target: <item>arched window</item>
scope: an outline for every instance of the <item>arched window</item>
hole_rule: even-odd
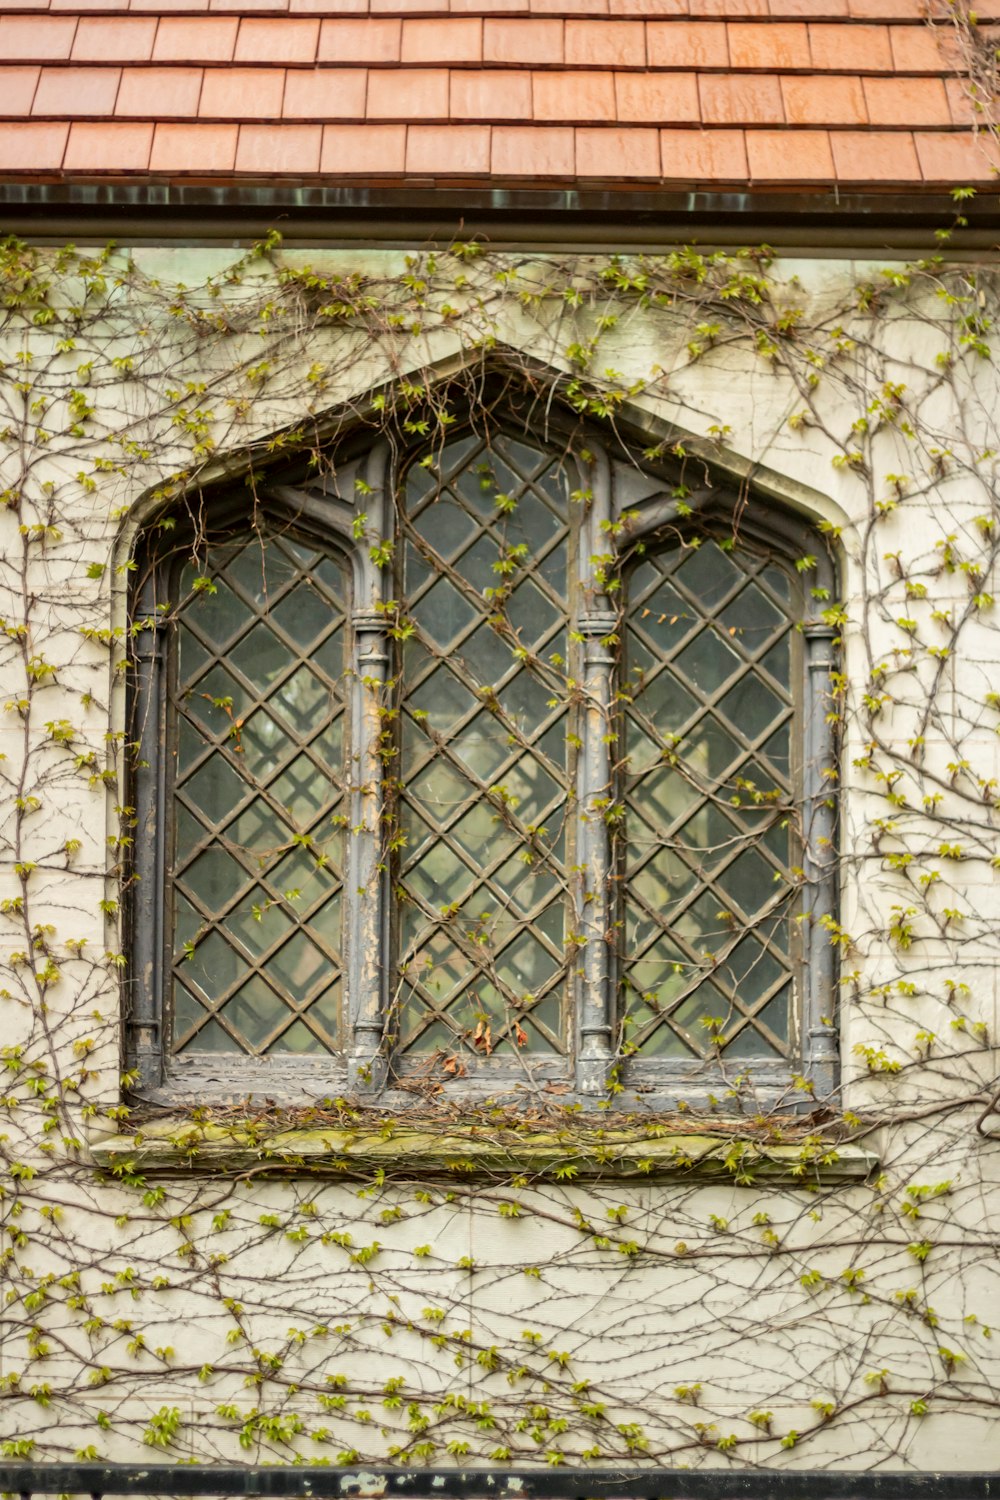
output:
[[[338,465],[331,477],[270,485],[250,522],[232,506],[197,537],[168,531],[169,556],[150,545],[138,609],[134,710],[140,747],[131,1052],[153,1094],[266,1092],[275,1098],[357,1091],[404,1102],[420,1079],[471,1097],[547,1086],[587,1099],[615,1086],[656,1106],[706,1097],[737,1072],[750,1072],[759,1093],[779,1097],[803,1074],[828,1092],[835,1074],[832,953],[821,919],[833,910],[832,748],[824,703],[833,634],[816,615],[833,573],[809,528],[774,506],[733,506],[711,485],[692,495],[669,474],[617,460],[590,440],[543,442],[514,420],[470,430],[395,463],[386,444]]]
[[[431,463],[411,465],[402,491],[400,596],[413,631],[403,642],[397,669],[401,714],[400,831],[404,839],[397,883],[398,1055],[404,1069],[441,1050],[462,1052],[464,1069],[474,1060],[496,1059],[492,1072],[518,1068],[518,1055],[539,1061],[571,1058],[573,1050],[573,879],[579,705],[566,685],[579,671],[571,627],[578,609],[577,531],[566,466],[558,457],[502,433],[450,443]]]
[[[138,655],[146,676],[136,728],[155,776],[139,775],[141,831],[160,824],[139,854],[144,919],[150,930],[137,934],[148,951],[158,994],[151,1015],[167,1070],[182,1075],[203,1060],[303,1056],[337,1058],[344,1050],[343,882],[346,766],[350,734],[345,687],[348,668],[350,586],[343,554],[290,528],[287,518],[260,514],[252,526],[216,527],[177,542],[171,530],[162,558],[152,548],[143,592],[152,608],[140,622]]]
[[[793,990],[797,964],[794,867],[801,865],[797,794],[802,639],[794,627],[803,617],[803,591],[797,574],[771,552],[730,537],[719,539],[697,533],[650,552],[628,575],[623,676],[626,688],[623,733],[625,815],[622,844],[624,906],[620,948],[630,1042],[639,1057],[682,1058],[788,1058],[795,1044]]]

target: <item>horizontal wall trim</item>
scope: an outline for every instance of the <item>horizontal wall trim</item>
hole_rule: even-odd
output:
[[[986,1500],[1000,1493],[1000,1478],[990,1473],[887,1471],[851,1472],[786,1468],[677,1470],[652,1467],[607,1469],[549,1468],[388,1469],[376,1466],[354,1469],[320,1466],[270,1467],[200,1464],[107,1465],[98,1463],[36,1464],[0,1462],[0,1490],[21,1494],[88,1493],[96,1500],[105,1494],[126,1495],[313,1497],[317,1500],[382,1500],[398,1495],[413,1500],[480,1500],[494,1495],[506,1500],[567,1500],[605,1495],[622,1500],[800,1500],[807,1494],[811,1500]]]
[[[524,1131],[396,1124],[389,1131],[362,1127],[302,1127],[266,1132],[176,1118],[141,1127],[133,1134],[92,1139],[90,1150],[95,1166],[113,1172],[240,1175],[248,1170],[355,1178],[379,1172],[400,1180],[500,1178],[515,1172],[553,1180],[685,1179],[700,1178],[747,1184],[758,1179],[772,1185],[807,1188],[866,1180],[878,1166],[878,1156],[861,1146],[814,1134],[786,1144],[760,1143],[731,1134],[665,1132],[641,1127],[586,1132],[549,1130]]]
[[[419,239],[485,236],[497,247],[539,244],[597,248],[669,245],[697,238],[716,243],[765,242],[828,254],[938,248],[934,231],[953,223],[957,208],[947,193],[900,192],[838,193],[821,189],[680,191],[657,188],[502,187],[471,183],[463,186],[271,182],[168,183],[148,180],[0,181],[0,220],[5,231],[36,239],[120,235],[132,243],[243,243],[279,227],[289,243],[411,243]],[[993,246],[1000,226],[1000,194],[985,193],[961,206],[970,226],[959,233],[947,253]]]

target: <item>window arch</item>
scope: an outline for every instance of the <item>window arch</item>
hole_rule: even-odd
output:
[[[140,1021],[149,1020],[163,1068],[174,1074],[217,1068],[225,1059],[342,1058],[345,1046],[343,904],[347,763],[351,744],[348,705],[350,578],[345,553],[296,527],[281,512],[262,510],[253,517],[218,518],[203,533],[166,531],[167,545],[148,547],[137,650],[140,679],[135,725],[144,769],[137,777],[139,827],[147,836],[137,854],[140,900],[135,940],[147,962],[140,980]]]
[[[270,484],[251,524],[231,505],[196,547],[190,534],[161,562],[152,548],[139,603],[134,701],[141,762],[134,784],[141,839],[137,842],[131,1051],[150,1089],[295,1096],[349,1089],[404,1101],[416,1078],[475,1095],[554,1083],[586,1099],[614,1084],[658,1106],[707,1096],[736,1071],[751,1070],[757,1090],[781,1094],[803,1072],[828,1093],[835,1074],[832,952],[821,922],[834,905],[830,732],[823,703],[833,634],[814,613],[833,573],[809,528],[775,506],[731,504],[709,483],[692,495],[670,472],[623,461],[589,441],[543,441],[513,418],[469,428],[394,465],[387,443],[341,462],[329,477]]]
[[[623,713],[624,815],[621,849],[623,909],[619,948],[630,1043],[638,1056],[708,1058],[721,1051],[729,1058],[791,1057],[796,1043],[792,994],[797,970],[794,868],[801,864],[796,827],[800,748],[802,641],[794,628],[803,615],[803,591],[798,576],[770,549],[696,533],[650,551],[628,574],[622,671],[627,706]]]

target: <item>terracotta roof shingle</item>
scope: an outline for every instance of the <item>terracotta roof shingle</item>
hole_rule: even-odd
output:
[[[278,178],[292,180],[400,179],[623,184],[653,182],[672,187],[862,184],[877,188],[964,183],[995,187],[1000,155],[992,133],[974,128],[981,117],[950,23],[928,24],[920,0],[173,0],[0,0],[0,175]]]

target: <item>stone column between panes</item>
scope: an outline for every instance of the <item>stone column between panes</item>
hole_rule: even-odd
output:
[[[813,1081],[816,1098],[828,1097],[837,1086],[839,1057],[834,1011],[836,1003],[836,947],[822,921],[837,911],[836,869],[836,799],[838,786],[833,725],[830,720],[830,676],[836,664],[835,630],[824,624],[809,621],[803,627],[806,661],[803,800],[804,868],[806,874],[803,1018],[803,1063],[805,1075]]]
[[[385,1021],[383,1001],[386,954],[386,862],[382,845],[383,823],[383,713],[389,658],[385,616],[374,610],[357,610],[353,615],[356,672],[352,694],[352,717],[350,819],[346,865],[348,994],[350,1010],[349,1083],[361,1093],[376,1093],[384,1086],[388,1064],[383,1039]]]
[[[582,962],[578,964],[579,1011],[576,1074],[577,1089],[585,1096],[605,1092],[613,1060],[611,951],[609,940],[615,914],[611,911],[610,846],[608,815],[615,801],[611,778],[610,732],[611,728],[610,700],[615,658],[611,645],[619,620],[611,611],[595,610],[582,613],[576,627],[583,639],[584,695],[578,777],[578,817],[577,857],[580,868],[579,909],[575,918],[582,941]]]

